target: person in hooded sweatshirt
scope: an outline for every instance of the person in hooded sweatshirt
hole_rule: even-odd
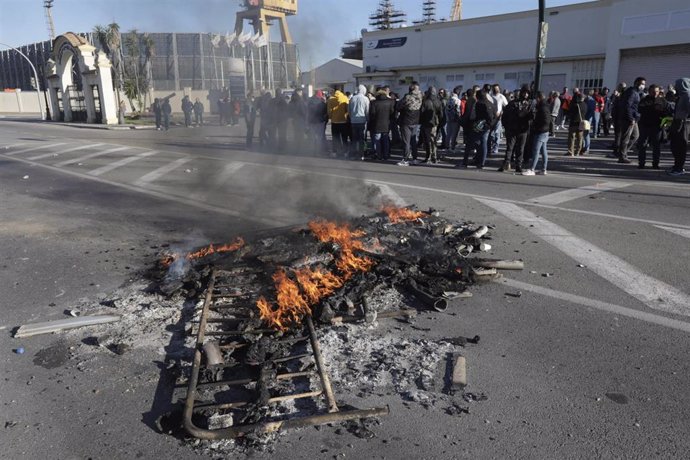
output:
[[[404,153],[403,158],[398,164],[400,166],[408,166],[411,164],[418,164],[418,141],[420,125],[420,114],[422,103],[422,95],[418,83],[413,82],[410,86],[408,94],[405,95],[399,103],[399,122]]]
[[[322,90],[317,90],[313,96],[308,100],[307,109],[307,121],[309,128],[309,133],[313,148],[316,154],[325,152],[326,148],[326,138],[325,131],[328,120],[327,108],[324,94]]]
[[[351,124],[352,139],[351,154],[355,157],[362,157],[366,147],[365,143],[366,123],[369,115],[370,101],[367,95],[367,88],[363,85],[359,85],[357,93],[349,100],[349,116]]]
[[[434,163],[438,163],[437,146],[437,133],[443,119],[443,115],[444,109],[443,104],[438,96],[436,88],[432,86],[426,91],[420,112],[421,136],[423,139],[426,155],[425,161],[427,164]]]
[[[390,139],[389,132],[394,121],[396,101],[390,97],[388,88],[383,88],[377,92],[376,99],[371,103],[368,121],[374,144],[374,149],[377,159],[382,160],[388,160],[390,156]]]
[[[674,165],[668,174],[674,176],[679,176],[685,173],[684,167],[686,160],[689,141],[690,143],[690,78],[682,78],[675,81],[676,99],[673,121],[669,131],[669,135],[672,153],[674,157]]]
[[[568,114],[570,120],[568,138],[568,156],[577,156],[583,154],[584,134],[584,130],[581,125],[582,121],[586,120],[587,105],[581,92],[574,92],[569,107]]]
[[[502,122],[506,136],[506,149],[503,164],[498,170],[500,172],[511,170],[511,165],[514,165],[517,173],[521,173],[523,159],[533,113],[529,90],[527,86],[523,86],[519,93],[518,98],[510,101],[504,110]]]
[[[328,117],[331,122],[331,128],[333,147],[333,157],[346,155],[346,140],[348,136],[346,131],[348,123],[348,111],[349,101],[346,95],[337,88],[327,102],[327,109]]]

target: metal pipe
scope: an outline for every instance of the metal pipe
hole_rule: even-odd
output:
[[[480,259],[476,259],[472,261],[474,267],[489,268],[504,270],[524,270],[524,262],[520,260],[502,260]]]
[[[37,71],[34,65],[28,57],[22,52],[18,49],[4,43],[0,42],[0,45],[7,47],[15,51],[21,55],[29,64],[33,70],[36,86],[39,109],[41,113],[41,120],[46,120],[45,113],[41,104],[40,92],[40,83]]]
[[[316,333],[311,316],[309,315],[305,317],[310,336],[310,340],[318,372],[322,382],[323,389],[327,399],[329,410],[330,413],[338,412],[338,409],[330,382],[328,375],[325,368],[318,341],[316,339]]]
[[[548,26],[545,21],[545,0],[539,0],[539,26],[538,31],[536,65],[535,69],[534,92],[533,97],[536,98],[536,94],[541,88],[543,62],[545,58],[546,44],[547,42]]]
[[[439,312],[443,312],[447,310],[448,305],[448,301],[441,297],[435,297],[427,292],[420,289],[417,284],[414,280],[409,280],[408,287],[411,293],[426,306],[435,310]]]

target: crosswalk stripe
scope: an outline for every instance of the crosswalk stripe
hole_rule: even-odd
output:
[[[651,313],[633,309],[576,295],[526,283],[511,279],[503,278],[498,282],[514,288],[565,301],[573,304],[577,304],[627,317],[690,333],[690,323],[677,320]]]
[[[221,185],[227,181],[231,176],[245,166],[245,163],[239,162],[230,162],[224,167],[222,172],[217,176],[216,176],[214,180],[216,184]]]
[[[131,163],[144,158],[152,156],[160,152],[158,151],[148,151],[142,153],[119,160],[99,168],[92,170],[87,173],[94,176],[99,176]]]
[[[686,316],[690,316],[690,296],[670,285],[644,274],[628,263],[616,256],[576,236],[567,230],[514,204],[492,200],[478,199],[478,201],[492,208],[546,241],[573,259],[583,264],[600,276],[638,300],[653,309]]]
[[[57,167],[62,167],[67,165],[79,163],[84,161],[90,159],[116,152],[126,150],[131,148],[129,147],[119,147],[110,149],[103,151],[90,154],[77,158],[63,161],[53,165]]]
[[[690,239],[690,229],[671,227],[656,225],[657,228],[662,229],[680,236],[682,236]]]
[[[617,182],[607,182],[566,190],[527,200],[528,202],[542,204],[555,205],[582,198],[607,191],[623,188],[632,185],[631,183]]]
[[[190,161],[191,161],[191,158],[181,158],[161,167],[143,176],[136,181],[135,181],[134,185],[139,186],[145,186],[149,183],[154,181],[163,176],[171,172]]]
[[[99,144],[94,144],[82,146],[75,147],[63,150],[56,152],[51,152],[31,157],[27,159],[33,161],[60,155],[66,153],[97,147],[103,145],[102,143],[97,143]]]
[[[58,146],[65,145],[65,143],[57,143],[53,144],[36,146],[12,152],[5,153],[5,155],[12,156],[22,153],[25,153],[37,150],[56,147]]]

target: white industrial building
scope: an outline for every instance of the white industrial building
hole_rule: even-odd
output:
[[[637,76],[645,76],[649,83],[668,85],[680,77],[690,77],[690,0],[600,0],[546,9],[546,20],[549,24],[548,45],[541,87],[543,91],[561,90],[564,86],[586,88],[614,87],[620,81],[631,83]],[[538,28],[538,11],[532,11],[368,32],[364,34],[364,72],[355,75],[359,83],[367,85],[389,85],[397,91],[404,91],[411,81],[417,81],[424,87],[431,85],[448,88],[495,82],[510,90],[534,81]]]
[[[357,85],[355,77],[352,75],[361,73],[363,69],[363,61],[353,59],[335,58],[309,71],[302,73],[301,78],[302,84],[307,85],[311,85],[314,90],[323,89],[321,90],[337,87],[343,88],[344,91],[354,92]]]

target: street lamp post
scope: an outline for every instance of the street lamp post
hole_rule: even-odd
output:
[[[41,119],[44,120],[46,119],[45,112],[41,104],[40,91],[40,82],[38,77],[38,73],[35,67],[29,58],[17,48],[11,46],[4,43],[0,42],[0,45],[4,46],[13,50],[20,54],[29,64],[33,71],[36,84],[37,95],[39,107],[41,114]]]
[[[539,31],[537,45],[535,79],[535,95],[541,88],[543,62],[546,56],[546,52],[548,32],[548,23],[545,22],[545,0],[539,0]]]

